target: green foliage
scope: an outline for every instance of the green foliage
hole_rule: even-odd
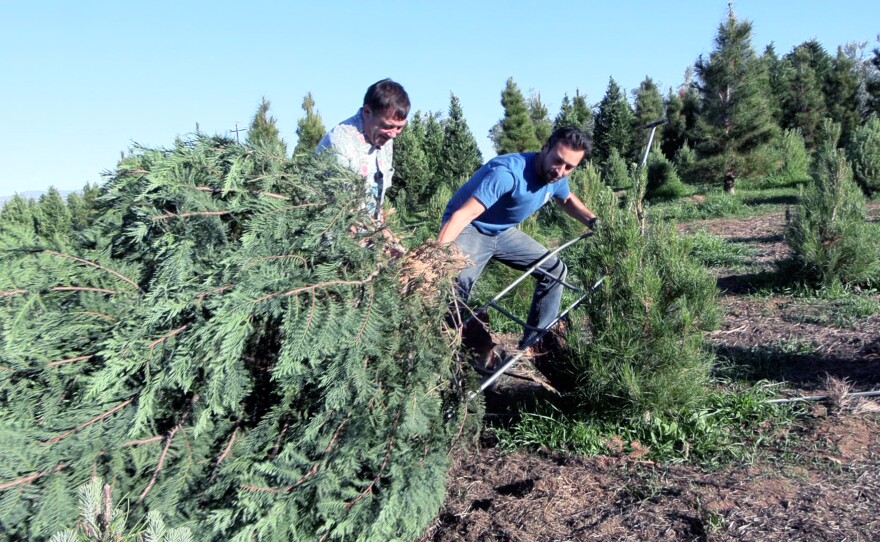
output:
[[[812,173],[813,183],[801,192],[801,200],[786,227],[786,239],[793,251],[795,260],[806,279],[815,285],[830,287],[837,285],[866,284],[876,283],[880,277],[880,252],[876,237],[866,224],[866,210],[864,197],[852,178],[852,172],[843,150],[837,148],[841,127],[828,119],[823,124],[824,140],[817,151]]]
[[[426,152],[425,140],[426,136],[424,120],[420,112],[415,112],[407,125],[395,139],[394,144],[394,162],[395,172],[393,182],[389,190],[389,195],[399,209],[408,207],[416,208],[429,198],[434,188],[434,171],[430,169],[430,165]]]
[[[632,154],[631,159],[640,163],[652,130],[640,128],[654,121],[665,118],[664,104],[658,88],[650,77],[646,77],[635,92],[633,120],[635,128],[633,132]],[[662,126],[656,130],[653,146],[659,147],[662,137]]]
[[[816,148],[818,132],[822,119],[828,116],[823,93],[821,74],[817,73],[816,61],[813,54],[814,50],[808,43],[796,47],[784,60],[787,66],[787,75],[785,83],[785,92],[783,96],[781,126],[786,129],[797,129],[803,135],[806,146],[811,149]]]
[[[482,164],[482,156],[476,141],[465,120],[459,100],[454,94],[450,94],[450,103],[448,116],[444,123],[444,134],[439,163],[439,168],[435,173],[436,177],[448,185],[457,187],[470,177]]]
[[[93,479],[79,487],[79,520],[76,528],[56,532],[49,542],[88,542],[93,541],[122,542],[126,541],[137,542],[143,541],[154,542],[190,542],[194,539],[190,530],[184,527],[171,529],[167,528],[161,514],[151,511],[143,523],[126,532],[127,514],[127,503],[112,504],[111,485],[104,484],[100,478]]]
[[[702,404],[683,408],[673,416],[662,414],[621,419],[598,410],[586,413],[565,413],[548,405],[526,414],[511,428],[495,430],[503,446],[510,447],[523,447],[557,450],[586,455],[627,455],[664,462],[692,461],[711,468],[734,462],[747,462],[753,458],[761,444],[770,439],[777,428],[788,424],[800,413],[796,407],[782,407],[767,403],[774,388],[760,384],[744,390],[733,388],[729,391],[708,391]]]
[[[768,163],[762,168],[771,172],[768,176],[755,180],[750,186],[762,187],[789,186],[802,183],[809,180],[810,155],[807,151],[804,140],[799,131],[800,130],[785,130],[781,138],[777,141],[757,149],[753,155],[755,161]]]
[[[620,208],[612,192],[597,181],[585,190],[591,207],[602,218],[597,233],[575,251],[570,268],[582,284],[593,284],[602,276],[606,277],[603,286],[589,298],[582,322],[574,322],[572,327],[589,326],[589,332],[580,333],[570,341],[573,351],[565,369],[577,382],[575,393],[581,402],[637,415],[648,413],[670,415],[686,406],[698,403],[704,395],[712,359],[701,347],[703,334],[717,325],[720,315],[716,300],[715,281],[691,255],[691,245],[668,225],[658,224],[643,233],[636,213],[638,196],[631,197],[625,208]],[[643,186],[646,181],[643,174],[637,185]]]
[[[34,220],[35,232],[43,238],[50,238],[61,235],[65,235],[70,231],[72,218],[70,210],[57,189],[50,187],[47,193],[40,196],[36,211],[33,216]]]
[[[296,156],[313,153],[326,131],[320,114],[314,109],[315,103],[310,91],[303,99],[302,108],[306,116],[298,120],[296,132],[298,139],[296,146],[293,153]]]
[[[756,56],[751,44],[751,24],[748,20],[741,23],[731,14],[726,22],[720,25],[715,40],[715,49],[707,59],[701,57],[695,66],[700,82],[700,92],[703,99],[701,115],[698,122],[700,137],[697,149],[705,169],[716,182],[723,180],[724,190],[732,193],[737,178],[745,176],[750,164],[749,157],[753,150],[776,137],[779,128],[773,120],[768,99],[769,87],[766,65]],[[749,171],[753,174],[762,172]]]
[[[131,498],[135,517],[154,510],[173,523],[193,522],[198,539],[249,540],[384,540],[416,538],[442,504],[448,454],[455,438],[470,438],[474,427],[463,428],[461,376],[453,357],[454,339],[438,328],[446,313],[445,295],[412,293],[420,277],[407,271],[410,259],[390,260],[381,249],[383,236],[378,232],[349,233],[354,222],[368,223],[360,213],[357,175],[319,156],[293,162],[265,147],[250,148],[222,138],[197,135],[168,149],[140,149],[124,159],[102,190],[96,223],[79,238],[57,235],[46,241],[25,226],[3,228],[0,258],[0,468],[0,528],[14,539],[43,540],[76,517],[75,489],[94,475],[113,480],[114,490]],[[448,271],[429,283],[442,291],[450,286]]]
[[[721,237],[707,233],[705,230],[700,230],[691,236],[692,255],[704,265],[708,267],[723,267],[732,268],[744,266],[752,259],[755,253],[745,245],[728,241]]]
[[[553,124],[549,117],[549,113],[547,108],[541,101],[540,93],[533,93],[528,100],[529,115],[535,128],[535,136],[540,146],[547,141],[553,129]]]
[[[632,188],[632,180],[627,163],[616,148],[613,148],[602,166],[602,177],[605,183],[610,187],[616,189],[623,189]]]
[[[617,149],[621,156],[631,159],[631,155],[633,135],[633,112],[624,94],[613,78],[610,78],[606,92],[599,105],[595,120],[594,135],[594,159],[601,164],[610,157],[612,149]]]
[[[854,179],[865,194],[870,196],[880,191],[880,118],[872,115],[867,122],[857,127],[853,132],[849,143],[846,148],[847,157],[852,166]]]
[[[269,115],[270,102],[263,97],[253,118],[248,131],[247,137],[248,141],[252,146],[272,148],[272,152],[280,154],[286,154],[286,145],[280,137],[280,133],[277,127],[277,122],[275,118]]]
[[[647,186],[646,197],[650,199],[673,199],[682,197],[691,194],[691,189],[683,184],[677,172],[675,165],[671,162],[659,151],[655,151],[650,154],[647,164]]]
[[[574,99],[570,99],[567,94],[563,98],[559,113],[555,119],[553,125],[553,130],[567,126],[574,126],[591,135],[593,131],[593,123],[592,112],[588,104],[585,96],[576,91]]]
[[[536,137],[536,131],[527,102],[513,79],[509,77],[501,96],[501,103],[504,109],[504,115],[500,122],[497,132],[492,135],[496,150],[498,154],[539,150],[542,144]]]

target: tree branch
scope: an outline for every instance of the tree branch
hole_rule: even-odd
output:
[[[165,341],[165,340],[178,334],[185,330],[188,326],[188,323],[170,332],[151,342],[149,346],[152,351],[155,347],[159,344]]]
[[[53,468],[38,472],[7,482],[0,484],[0,491],[21,485],[25,485],[41,477],[53,472],[57,472],[65,468],[66,464],[58,464]]]
[[[75,362],[89,359],[95,356],[93,355],[83,355],[85,356],[80,356],[66,359],[58,360],[47,363],[47,367],[51,367]]]
[[[212,481],[216,476],[219,470],[219,466],[221,462],[226,458],[231,451],[233,445],[236,439],[237,433],[239,429],[239,422],[236,422],[236,426],[226,446],[220,456],[216,460],[214,469],[210,478],[209,477],[209,481]]]
[[[174,426],[165,437],[165,445],[161,453],[152,477],[143,491],[138,498],[138,502],[142,501],[154,485],[163,466],[172,442],[173,438],[177,431],[181,429],[199,397],[198,395],[194,395],[187,410],[182,415],[177,425]]]
[[[132,280],[115,271],[106,268],[94,262],[52,250],[47,250],[42,251],[45,253],[56,256],[75,261],[107,272],[134,286],[139,292],[142,289]]]
[[[74,433],[87,427],[109,416],[133,402],[134,398],[130,398],[99,415],[83,423],[78,425],[74,428],[46,441],[41,441],[45,444],[53,444],[69,436]]]
[[[112,295],[119,293],[117,291],[102,288],[88,287],[66,286],[57,286],[50,289],[53,291],[83,291],[104,293]]]

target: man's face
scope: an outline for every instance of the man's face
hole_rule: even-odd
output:
[[[573,149],[561,141],[557,141],[552,148],[542,150],[538,164],[538,172],[539,176],[544,182],[549,183],[555,182],[571,173],[584,157],[586,151]]]
[[[376,147],[380,147],[397,136],[406,124],[406,119],[401,120],[394,118],[390,110],[379,112],[372,111],[368,106],[362,106],[362,116],[365,136],[368,142]]]

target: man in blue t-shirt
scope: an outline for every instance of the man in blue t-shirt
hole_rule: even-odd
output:
[[[515,227],[553,198],[567,214],[592,228],[597,218],[569,188],[567,177],[591,150],[591,139],[579,129],[572,127],[556,129],[539,152],[515,153],[498,156],[485,163],[452,197],[445,208],[438,240],[441,244],[454,241],[471,264],[462,270],[457,280],[457,296],[466,303],[473,285],[490,259],[495,259],[516,269],[525,270],[547,255],[548,249]],[[520,347],[526,348],[536,341],[540,330],[550,324],[558,315],[563,288],[557,280],[564,280],[568,268],[555,256],[545,262],[534,275],[537,282]]]

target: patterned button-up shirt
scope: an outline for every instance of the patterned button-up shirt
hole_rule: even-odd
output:
[[[366,141],[360,109],[355,115],[337,125],[322,138],[317,147],[316,152],[328,149],[335,153],[340,163],[363,177],[365,182],[364,187],[365,196],[364,207],[373,219],[381,225],[384,221],[382,207],[387,189],[391,184],[393,172],[392,164],[393,150],[393,140],[390,140],[381,147],[376,147]]]

